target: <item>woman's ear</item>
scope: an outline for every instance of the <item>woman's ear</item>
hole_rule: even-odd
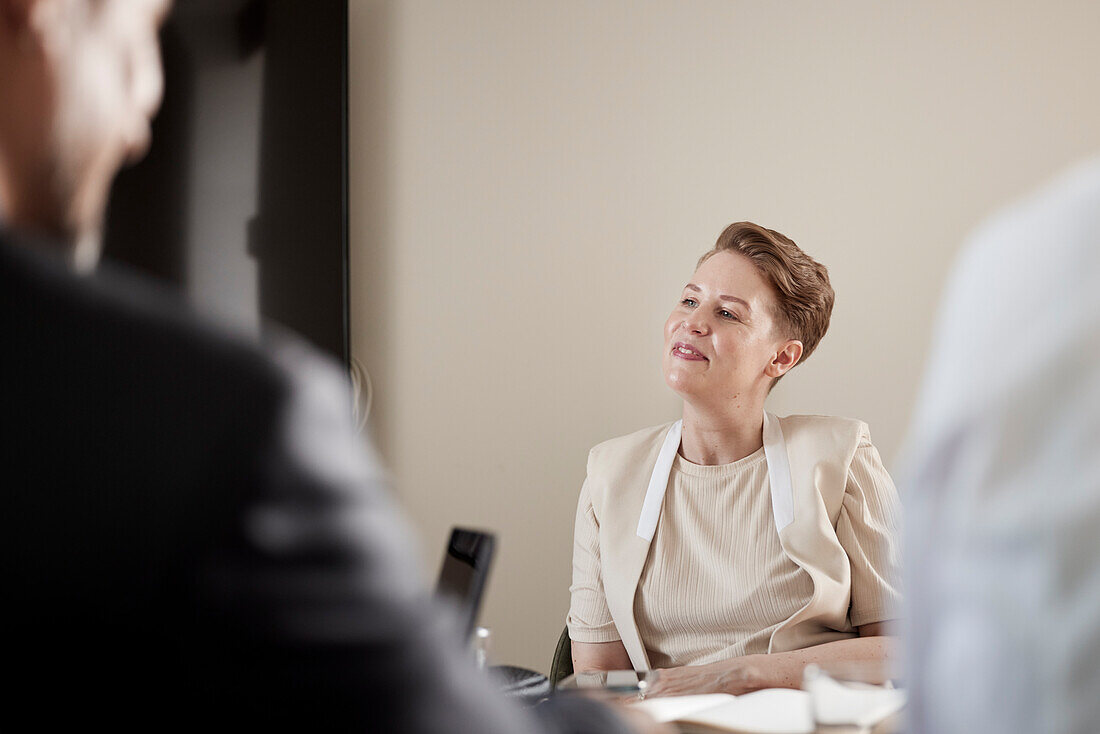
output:
[[[803,345],[801,341],[797,340],[789,340],[781,345],[780,349],[774,356],[765,371],[768,376],[773,378],[777,378],[781,377],[798,363],[803,353]]]

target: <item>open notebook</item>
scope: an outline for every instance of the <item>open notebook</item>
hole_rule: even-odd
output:
[[[720,732],[732,732],[740,734],[813,734],[815,727],[810,693],[800,690],[775,688],[762,690],[738,696],[718,694],[655,698],[637,702],[631,706],[645,711],[660,722],[673,723],[685,734],[712,734]],[[878,724],[888,724],[905,704],[905,691],[880,689],[856,691],[829,681],[837,690],[820,691],[818,700],[823,702],[817,713],[823,722],[853,724],[852,730],[879,731]]]

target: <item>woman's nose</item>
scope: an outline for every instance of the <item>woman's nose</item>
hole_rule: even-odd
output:
[[[709,331],[709,326],[704,319],[700,317],[697,313],[694,313],[684,320],[684,328],[693,334],[700,335],[706,335]]]

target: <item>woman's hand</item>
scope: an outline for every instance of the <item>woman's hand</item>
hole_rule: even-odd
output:
[[[769,686],[769,679],[765,672],[764,655],[748,655],[706,665],[685,666],[676,668],[659,669],[658,680],[646,691],[646,697],[688,695],[711,693],[726,693],[737,695]]]
[[[811,663],[821,664],[837,661],[883,661],[889,658],[894,639],[881,635],[892,623],[877,623],[859,628],[860,637],[840,640],[798,650],[779,653],[747,655],[705,665],[660,669],[658,679],[647,692],[647,696],[688,695],[719,692],[737,695],[751,691],[774,687],[799,688],[805,666]]]

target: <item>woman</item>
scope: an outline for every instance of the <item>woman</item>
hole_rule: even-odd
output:
[[[889,644],[885,629],[899,601],[898,496],[862,421],[819,416],[776,417],[764,412],[764,400],[775,383],[814,350],[827,329],[834,297],[826,269],[781,234],[743,221],[729,226],[702,259],[665,326],[663,367],[666,383],[683,398],[682,420],[608,441],[592,449],[577,512],[569,626],[575,670],[663,669],[652,694],[738,693],[768,687],[798,687],[807,663],[842,660],[883,660]]]

